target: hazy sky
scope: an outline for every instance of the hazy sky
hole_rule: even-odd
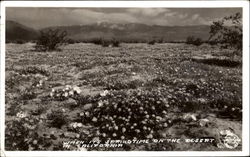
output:
[[[225,16],[228,16],[237,12],[242,12],[241,8],[132,8],[69,8],[6,8],[6,19],[15,21],[36,29],[43,28],[48,26],[71,25],[82,25],[95,23],[100,22],[125,23],[140,23],[152,25],[167,25],[171,26],[176,25],[197,25],[210,24],[212,21],[217,20]]]

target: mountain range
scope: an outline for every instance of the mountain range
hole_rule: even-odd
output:
[[[122,24],[103,22],[86,25],[59,26],[48,27],[38,30],[29,27],[14,21],[6,21],[6,41],[21,40],[26,40],[24,41],[35,40],[39,35],[39,31],[43,30],[54,29],[58,29],[62,31],[67,31],[67,37],[74,40],[85,41],[98,38],[105,38],[110,39],[114,38],[118,40],[125,41],[146,41],[154,39],[158,40],[162,40],[166,42],[173,41],[185,41],[188,36],[193,36],[201,38],[205,41],[209,36],[210,26],[206,25],[182,26],[170,26],[150,25],[135,23],[130,23]]]

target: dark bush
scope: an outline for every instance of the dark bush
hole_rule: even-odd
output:
[[[148,42],[149,45],[154,45],[156,42],[156,40],[151,40],[149,41]]]
[[[193,36],[188,36],[186,40],[186,44],[191,44],[196,46],[200,46],[203,42],[201,38],[197,38]]]
[[[73,39],[67,39],[67,43],[69,44],[73,44],[78,43],[78,41]]]
[[[113,47],[119,47],[120,46],[120,42],[118,40],[114,39],[111,41]]]
[[[22,44],[26,43],[26,41],[19,39],[17,40],[15,40],[14,43],[18,44]]]
[[[104,47],[110,47],[108,46],[115,47],[119,47],[120,45],[120,41],[114,38],[112,40],[100,38],[96,38],[98,39],[93,39],[91,42],[97,45],[102,45]]]
[[[66,43],[67,43],[66,35],[67,35],[66,31],[61,31],[57,29],[51,30],[53,29],[48,29],[50,30],[45,30],[40,32],[40,37],[39,35],[38,41],[37,41],[35,46],[36,50],[43,51],[48,51],[57,50],[59,47],[60,46]]]

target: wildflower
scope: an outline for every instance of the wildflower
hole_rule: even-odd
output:
[[[77,123],[77,127],[79,127],[79,128],[83,126],[83,124],[81,123]]]
[[[101,96],[105,96],[110,92],[107,90],[105,90],[101,93],[100,94]]]
[[[77,128],[77,122],[73,122],[75,123],[71,123],[70,126],[75,129]]]
[[[126,128],[123,127],[122,130],[123,133],[126,132]]]
[[[72,87],[70,85],[66,85],[65,91],[66,90],[68,90]]]
[[[80,116],[84,116],[84,113],[82,112],[81,111]]]
[[[137,132],[135,133],[140,133],[140,130],[138,129],[134,130]]]
[[[85,112],[85,116],[88,117],[89,117],[90,113],[89,112]]]
[[[81,90],[78,86],[74,86],[73,88],[73,92],[74,91],[78,94],[82,93],[81,92]]]
[[[53,97],[54,95],[53,91],[52,93],[51,91],[50,96]]]
[[[154,135],[150,134],[146,137],[149,138],[153,138],[153,136]]]
[[[199,124],[201,125],[199,126],[204,126],[210,121],[208,119],[200,119]]]
[[[97,122],[97,118],[95,117],[93,117],[92,121],[95,122]]]
[[[37,140],[34,140],[33,143],[35,145],[38,143]]]
[[[19,112],[16,114],[17,118],[23,118],[27,117],[27,114],[26,114],[21,111],[22,112]]]
[[[197,119],[195,115],[193,114],[188,113],[184,115],[183,118],[183,119],[187,120],[191,120],[196,121]]]
[[[169,125],[166,123],[164,123],[163,126],[166,127]]]
[[[68,92],[65,92],[64,95],[66,97],[68,97],[69,93],[68,95]]]
[[[69,95],[72,96],[74,95],[74,91],[70,90],[72,91],[69,91]]]
[[[103,106],[103,102],[101,101],[98,102],[98,107],[102,107]]]

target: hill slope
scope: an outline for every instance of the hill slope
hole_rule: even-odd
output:
[[[33,40],[37,38],[39,33],[35,30],[31,28],[16,22],[12,21],[6,21],[6,41],[12,41],[21,40],[28,41]]]

